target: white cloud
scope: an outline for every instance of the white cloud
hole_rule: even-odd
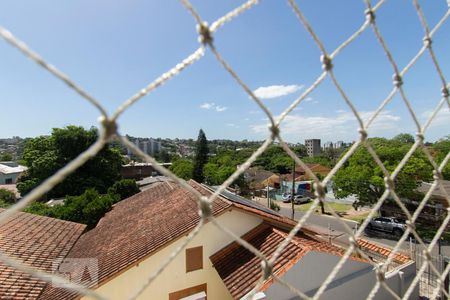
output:
[[[359,125],[354,115],[350,112],[343,111],[331,116],[325,116],[297,115],[293,114],[286,117],[281,124],[281,132],[282,136],[288,139],[297,140],[306,138],[339,139],[351,141],[357,139],[359,135],[358,132]],[[401,118],[389,111],[382,111],[369,128],[369,136],[392,136],[401,132],[400,122]],[[252,131],[258,134],[268,134],[268,124],[258,124],[251,126]],[[359,114],[365,123],[373,113],[372,111],[360,112]]]
[[[227,123],[226,126],[235,128],[239,128],[239,126],[233,123]]]
[[[211,103],[204,103],[201,105],[200,106],[201,109],[205,109],[208,110],[212,109],[218,112],[222,112],[228,109],[227,107],[223,106],[217,105],[213,102],[209,102]]]
[[[428,141],[433,141],[441,139],[449,134],[450,122],[450,111],[449,107],[444,104],[444,105],[436,114],[428,127],[425,132],[425,139]],[[433,113],[433,110],[426,110],[419,115],[419,119],[421,123],[422,127],[426,124]]]
[[[306,98],[302,101],[305,102],[309,102],[313,100],[313,98],[309,97]]]
[[[276,98],[288,95],[296,92],[302,88],[304,86],[296,85],[274,85],[270,86],[260,87],[253,91],[253,92],[258,98],[263,99],[269,99]]]
[[[218,112],[222,112],[228,109],[227,107],[217,105],[215,108],[216,111]]]
[[[436,115],[431,122],[429,126],[431,128],[433,128],[445,126],[448,128],[446,129],[450,128],[450,109],[446,106],[444,105],[437,113]],[[433,110],[426,110],[428,111],[424,111],[421,115],[423,126],[427,122],[432,115],[433,114]]]
[[[202,103],[204,104],[200,105],[200,108],[209,110],[210,109],[214,107],[216,105],[212,102],[210,103]]]
[[[250,120],[250,118],[246,118],[243,120],[248,121]]]

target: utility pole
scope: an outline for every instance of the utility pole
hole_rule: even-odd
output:
[[[267,200],[268,208],[270,208],[270,204],[269,191],[269,183],[267,180]]]
[[[295,215],[294,201],[295,191],[295,160],[293,160],[292,180],[292,193],[291,197],[292,213],[292,219],[294,219]]]

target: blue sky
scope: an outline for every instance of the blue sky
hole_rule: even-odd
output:
[[[126,99],[192,53],[198,46],[194,19],[178,1],[31,1],[4,0],[0,12],[0,25],[6,28],[92,94],[111,112]],[[203,58],[161,87],[139,101],[120,118],[120,132],[136,136],[181,138],[196,137],[202,127],[210,139],[217,138],[261,140],[268,135],[265,116],[248,96],[219,64],[209,50]],[[279,114],[321,74],[320,52],[285,1],[266,0],[218,30],[214,37],[215,45],[226,60],[275,115]],[[75,124],[86,126],[97,126],[98,113],[94,107],[4,41],[0,39],[0,100],[2,111],[0,121],[0,137],[48,134],[52,128]],[[336,78],[365,118],[376,109],[392,87],[392,69],[370,28],[334,60]],[[306,138],[317,137],[325,141],[354,140],[358,137],[356,121],[328,78],[286,120],[282,128],[283,137],[290,142],[302,142]],[[303,0],[297,2],[330,53],[363,24],[365,7],[363,1],[319,1]],[[401,69],[422,47],[423,30],[411,1],[389,1],[378,10],[376,19],[385,40]],[[404,78],[405,90],[422,123],[440,100],[440,82],[427,52]],[[415,133],[416,129],[401,98],[396,96],[369,131],[369,135],[391,137],[401,132]],[[434,36],[433,45],[445,77],[450,78],[450,20]],[[191,1],[205,21],[212,22],[244,1],[201,1]],[[425,136],[432,141],[450,133],[450,111],[445,105]],[[446,1],[420,1],[428,22],[432,28],[448,10]]]

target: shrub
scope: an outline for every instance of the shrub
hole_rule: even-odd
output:
[[[108,193],[112,196],[117,194],[121,201],[122,200],[132,196],[133,195],[139,193],[140,191],[135,181],[136,180],[128,179],[123,179],[121,180],[116,182],[108,189]]]
[[[273,210],[278,211],[280,210],[280,206],[275,202],[274,201],[270,201],[270,208]]]
[[[3,203],[11,204],[16,202],[16,197],[14,193],[8,190],[4,189],[0,189],[0,201],[5,202]]]

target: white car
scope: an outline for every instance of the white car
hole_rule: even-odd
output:
[[[302,195],[296,195],[293,200],[294,204],[301,204],[309,202],[311,199],[312,198]]]

